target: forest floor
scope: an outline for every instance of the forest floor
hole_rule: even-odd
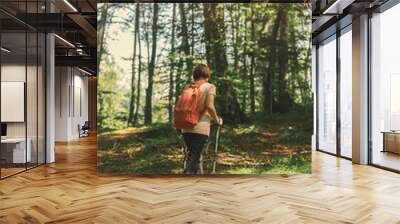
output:
[[[289,114],[275,115],[266,118],[257,117],[239,126],[225,125],[221,128],[220,141],[217,158],[217,174],[248,174],[285,173],[290,174],[311,172],[311,136],[313,123],[312,118],[303,116],[302,113],[293,113]],[[105,133],[98,135],[98,171],[106,173],[135,174],[181,174],[183,170],[184,153],[182,148],[183,142],[181,135],[168,124],[153,124],[155,125],[119,130]],[[204,154],[204,170],[206,174],[212,171],[212,161],[216,130],[212,129],[209,149]]]

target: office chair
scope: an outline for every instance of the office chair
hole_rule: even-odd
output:
[[[90,136],[89,135],[90,125],[89,121],[85,121],[85,122],[81,128],[79,124],[78,126],[79,134],[79,138],[84,137]]]

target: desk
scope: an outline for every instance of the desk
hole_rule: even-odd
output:
[[[28,138],[26,142],[28,143],[26,149],[27,149],[25,152],[25,138],[7,138],[5,139],[1,139],[1,143],[2,147],[1,149],[2,159],[4,159],[6,163],[20,164],[21,163],[31,162],[31,148],[32,142],[30,138]]]
[[[400,132],[398,131],[385,131],[387,132],[382,132],[383,136],[383,148],[382,152],[390,152],[398,154],[400,154]]]

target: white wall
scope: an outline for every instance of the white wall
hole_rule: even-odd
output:
[[[68,140],[69,126],[68,122],[69,112],[69,95],[68,97],[69,87],[70,83],[69,68],[65,67],[56,67],[55,72],[55,141],[64,141]]]
[[[85,121],[88,121],[88,78],[81,72],[78,69],[70,67],[56,67],[56,75],[55,108],[55,123],[56,127],[55,136],[55,141],[67,141],[79,138],[78,125],[83,125]]]

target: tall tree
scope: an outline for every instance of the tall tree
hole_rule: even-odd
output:
[[[240,7],[240,5],[238,4],[230,4],[228,8],[229,10],[231,26],[232,38],[233,55],[234,65],[233,67],[236,72],[238,71],[239,61],[239,41],[240,43],[239,37],[239,33],[238,28],[239,24],[240,12],[238,7]],[[236,7],[237,5],[237,9]]]
[[[228,66],[225,46],[226,46],[225,34],[224,15],[224,9],[222,4],[203,3],[204,25],[204,32],[206,51],[206,57],[208,65],[212,67],[214,71],[215,75],[222,77],[226,76],[225,72]]]
[[[170,41],[171,46],[171,50],[170,57],[171,57],[170,62],[169,84],[168,104],[168,112],[169,122],[172,122],[173,111],[173,107],[174,101],[173,103],[174,91],[174,76],[173,78],[175,67],[175,57],[176,59],[175,52],[175,33],[176,13],[176,3],[173,3],[173,9],[172,22],[171,39],[171,43]]]
[[[128,121],[128,126],[132,125],[133,123],[135,107],[135,62],[136,56],[137,42],[137,38],[138,32],[137,32],[139,25],[140,13],[139,4],[136,5],[135,15],[134,36],[133,50],[132,63],[131,70],[132,68],[131,83],[131,91],[129,108]]]
[[[142,60],[141,41],[140,30],[140,26],[138,26],[136,30],[137,34],[138,44],[138,78],[137,85],[136,104],[134,118],[134,124],[137,125],[138,123],[138,117],[140,104],[141,98],[141,80],[142,64]],[[137,7],[139,7],[139,4],[137,4]]]
[[[182,87],[181,82],[182,84],[182,80],[181,75],[183,71],[182,67],[183,61],[182,57],[180,57],[178,63],[177,70],[175,78],[175,96],[175,104],[178,99],[181,92]]]
[[[147,10],[143,9],[143,14],[142,14],[144,22],[143,25],[143,33],[145,44],[145,48],[147,57],[146,58],[146,63],[147,61],[145,68],[148,72],[148,68],[150,63],[150,47],[151,49],[150,42],[150,38],[149,29],[150,25],[149,25],[151,18],[145,13],[150,10]],[[147,89],[145,89],[145,100],[143,108],[143,114],[145,117],[146,111]]]
[[[250,103],[250,110],[251,114],[254,114],[255,112],[255,65],[256,67],[255,60],[255,48],[254,44],[253,43],[251,49],[250,70],[250,87],[249,91]],[[251,42],[254,43],[256,43],[256,36],[255,23],[253,22],[255,18],[255,14],[254,9],[252,5],[250,5],[251,9]]]
[[[181,36],[182,40],[181,45],[181,51],[184,55],[185,60],[186,62],[186,66],[187,76],[188,82],[191,78],[191,74],[193,65],[192,64],[192,60],[190,54],[189,37],[187,21],[187,12],[185,7],[185,3],[180,3],[179,6],[180,17],[181,25]]]
[[[243,50],[242,55],[241,53],[243,67],[241,71],[242,73],[242,77],[243,83],[242,88],[245,90],[242,90],[242,109],[244,113],[246,113],[247,107],[247,97],[248,97],[247,93],[247,89],[249,89],[248,84],[249,79],[248,68],[248,20],[247,11],[244,11],[245,18],[243,20],[244,23],[243,28],[244,28],[243,35]],[[238,27],[240,27],[239,24]]]
[[[105,39],[107,23],[108,11],[109,4],[108,3],[104,3],[100,11],[99,28],[98,37],[99,43],[98,41],[97,62],[97,68],[99,72],[100,63],[102,59],[105,52],[104,43],[104,39]]]
[[[204,34],[206,49],[206,56],[208,64],[214,72],[214,80],[218,79],[217,86],[220,91],[220,97],[218,97],[219,106],[220,113],[224,115],[226,120],[232,122],[238,122],[246,118],[241,109],[238,100],[237,94],[232,83],[228,78],[227,70],[228,66],[228,62],[226,52],[226,48],[224,16],[224,4],[217,4],[203,3],[204,27]]]
[[[190,32],[191,40],[191,50],[190,52],[191,58],[192,63],[194,59],[194,51],[196,43],[195,42],[195,5],[198,5],[194,3],[188,3],[190,4],[191,14],[191,34]]]
[[[278,49],[279,74],[278,78],[277,99],[277,111],[283,113],[288,111],[291,104],[290,96],[288,90],[287,82],[288,62],[288,34],[289,20],[287,11],[288,9],[286,5],[282,8],[282,16],[280,22],[279,40]]]
[[[182,76],[184,72],[183,65],[184,67],[185,58],[181,56],[184,54],[183,47],[183,43],[182,45],[183,40],[182,35],[183,31],[182,24],[186,24],[181,21],[179,22],[181,23],[177,24],[177,31],[178,29],[180,30],[178,34],[177,33],[177,37],[179,36],[181,37],[180,40],[181,41],[179,49],[178,48],[176,49],[179,53],[179,58],[178,60],[175,78],[175,103],[179,98],[179,96],[182,90],[182,85],[184,81],[187,81],[184,76],[183,78]],[[179,8],[179,13],[181,12],[181,8]],[[182,20],[181,16],[179,16],[179,19]]]
[[[153,86],[155,67],[155,62],[157,50],[157,46],[158,22],[158,18],[159,4],[157,3],[153,3],[153,12],[152,33],[152,49],[150,58],[150,62],[148,66],[148,86],[146,90],[146,94],[145,115],[145,124],[148,124],[147,125],[152,123],[152,104]]]
[[[284,14],[284,9],[281,7],[279,7],[273,27],[273,28],[268,38],[263,35],[259,35],[261,36],[259,40],[259,46],[264,47],[262,48],[268,49],[266,57],[267,62],[266,64],[267,66],[266,71],[263,77],[263,110],[271,115],[273,112],[273,83],[274,75],[276,71],[277,47],[277,39],[281,20]],[[260,31],[260,32],[264,32],[264,26]]]

